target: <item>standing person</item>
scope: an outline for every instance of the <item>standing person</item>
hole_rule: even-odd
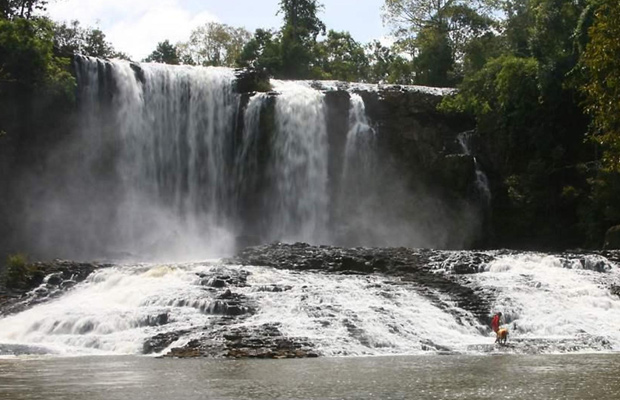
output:
[[[502,317],[502,313],[501,312],[497,312],[493,317],[491,323],[491,327],[493,331],[497,334],[499,330],[501,317]]]

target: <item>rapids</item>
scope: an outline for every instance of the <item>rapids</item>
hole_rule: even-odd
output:
[[[449,292],[425,287],[403,275],[397,277],[387,273],[358,274],[353,271],[335,273],[320,269],[308,270],[284,269],[271,266],[239,265],[230,260],[217,260],[199,263],[119,265],[100,269],[62,295],[0,320],[0,355],[46,353],[58,355],[114,354],[142,354],[151,338],[175,332],[173,339],[154,353],[161,354],[197,341],[205,348],[217,348],[239,332],[245,332],[251,340],[265,340],[260,331],[267,327],[276,327],[282,337],[305,343],[316,355],[342,356],[451,353],[478,354],[493,352],[533,353],[610,352],[620,351],[620,299],[609,290],[620,283],[620,270],[616,264],[599,255],[549,255],[537,253],[477,253],[432,251],[426,267],[456,284],[466,286],[490,301],[490,311],[503,311],[510,334],[508,347],[496,347],[486,321],[476,318],[467,307],[459,307]],[[463,264],[464,260],[471,260],[476,273],[456,274],[454,268]],[[218,357],[226,354],[221,349],[209,354]]]

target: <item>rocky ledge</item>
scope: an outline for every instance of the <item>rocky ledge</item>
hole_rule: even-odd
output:
[[[93,272],[98,269],[111,266],[111,264],[87,263],[62,260],[54,260],[50,262],[37,262],[24,265],[16,285],[8,288],[0,286],[0,317],[20,312],[35,305],[57,297],[78,283],[84,280]]]
[[[483,324],[487,324],[493,294],[477,292],[464,284],[467,280],[464,274],[479,272],[480,267],[494,258],[490,254],[481,252],[445,252],[425,249],[393,248],[344,248],[329,246],[314,246],[303,243],[287,244],[279,243],[250,247],[242,251],[236,256],[224,261],[232,264],[266,266],[281,269],[306,270],[315,270],[339,274],[359,274],[378,273],[399,277],[402,282],[412,282],[439,306],[447,305],[443,299],[445,294],[461,308],[470,312]],[[438,271],[442,262],[449,258],[453,267],[451,275]]]

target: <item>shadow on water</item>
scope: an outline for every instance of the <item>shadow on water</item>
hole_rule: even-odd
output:
[[[331,358],[308,360],[207,360],[203,359],[177,360],[136,357],[91,357],[56,359],[0,359],[0,398],[19,400],[44,399],[146,399],[153,400],[178,398],[189,399],[490,399],[615,399],[620,397],[620,382],[616,379],[620,365],[620,355],[518,356],[442,356]]]

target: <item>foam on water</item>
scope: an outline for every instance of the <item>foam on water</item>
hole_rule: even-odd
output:
[[[600,257],[592,256],[586,257],[584,261],[534,253],[527,253],[518,255],[502,256],[486,265],[485,272],[471,276],[476,285],[496,291],[495,310],[503,312],[514,336],[525,338],[566,339],[582,335],[605,338],[614,350],[620,350],[620,299],[609,291],[610,285],[620,283],[620,272],[617,266]]]
[[[209,267],[203,266],[177,265],[172,266],[149,266],[117,267],[97,271],[63,297],[35,307],[16,315],[0,320],[0,339],[1,343],[26,344],[48,347],[52,351],[61,354],[132,354],[141,353],[144,340],[164,330],[169,331],[188,328],[206,323],[209,316],[200,311],[208,307],[209,298],[204,296],[196,273]],[[157,315],[167,314],[168,324],[163,328],[156,325]]]
[[[215,276],[245,276],[243,285],[229,286],[232,292],[245,297],[256,311],[247,317],[230,320],[230,328],[257,329],[265,324],[276,324],[284,337],[301,338],[314,344],[318,352],[328,356],[351,355],[413,354],[442,351],[463,352],[482,352],[495,351],[492,334],[484,322],[480,323],[466,310],[460,308],[445,294],[427,295],[433,291],[393,277],[378,275],[337,275],[306,271],[277,270],[272,268],[232,266],[210,262],[194,264],[118,266],[99,270],[62,296],[0,320],[0,349],[29,347],[38,354],[43,350],[58,355],[91,354],[140,354],[144,342],[158,334],[183,330],[194,331],[171,345],[178,346],[197,336],[216,316],[213,306],[224,289],[212,288],[207,280]],[[564,257],[533,253],[499,255],[487,264],[481,265],[482,272],[459,277],[475,290],[492,294],[491,311],[502,311],[511,332],[509,342],[522,347],[522,352],[620,351],[620,299],[609,292],[610,285],[620,285],[620,271],[616,265],[596,256]],[[456,259],[448,258],[448,267],[457,263]],[[281,290],[263,290],[277,285]],[[448,269],[436,273],[451,273]]]
[[[281,332],[293,337],[306,337],[318,345],[317,349],[324,355],[340,355],[414,354],[429,350],[439,350],[444,348],[465,350],[467,344],[480,343],[481,337],[475,324],[460,325],[450,313],[437,307],[417,292],[414,286],[401,284],[393,280],[378,276],[337,276],[303,272],[279,271],[268,268],[256,268],[248,281],[257,286],[275,283],[291,286],[290,290],[273,293],[259,292],[255,294],[260,305],[260,312],[248,320],[246,324],[280,323]]]
[[[257,327],[267,323],[277,323],[285,336],[307,338],[317,345],[317,350],[326,355],[354,355],[409,354],[444,348],[464,348],[463,344],[480,342],[477,326],[459,324],[449,312],[440,309],[416,292],[415,288],[384,277],[374,276],[336,276],[305,272],[282,271],[264,267],[225,267],[232,271],[250,271],[246,286],[232,288],[233,292],[244,295],[258,306],[258,313],[238,322],[238,326]],[[62,297],[15,315],[0,320],[0,344],[5,345],[24,345],[47,348],[50,352],[63,355],[78,354],[140,354],[144,341],[160,333],[206,326],[212,317],[209,307],[215,297],[206,290],[199,276],[223,268],[215,264],[193,264],[189,265],[127,266],[100,270]],[[261,287],[275,284],[291,289],[280,292],[264,292]],[[167,315],[167,324],[157,325],[158,315]]]

